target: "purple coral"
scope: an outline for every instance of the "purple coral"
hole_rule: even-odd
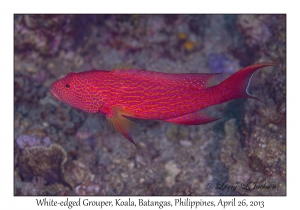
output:
[[[214,73],[218,73],[223,72],[228,73],[232,73],[234,72],[233,65],[232,65],[230,60],[225,56],[221,54],[214,54],[210,53],[208,57],[208,66],[211,72]]]
[[[16,142],[19,149],[24,149],[25,147],[29,147],[41,145],[48,146],[51,144],[51,139],[48,137],[43,138],[43,139],[30,135],[21,135],[17,138]]]

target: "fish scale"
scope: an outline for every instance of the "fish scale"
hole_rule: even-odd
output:
[[[210,116],[203,111],[204,108],[217,104],[223,103],[236,98],[254,98],[247,93],[247,89],[253,73],[260,68],[277,65],[273,63],[259,63],[243,68],[219,84],[212,87],[210,81],[220,73],[208,74],[197,74],[193,73],[185,74],[171,74],[146,70],[128,69],[121,69],[109,71],[103,70],[94,70],[76,73],[70,73],[63,78],[53,83],[51,87],[50,91],[57,99],[74,107],[89,112],[94,113],[105,114],[108,120],[113,127],[120,132],[129,140],[134,143],[131,135],[132,123],[128,118],[132,118],[156,120],[162,120],[172,123],[190,125],[197,125],[212,122],[218,119]]]

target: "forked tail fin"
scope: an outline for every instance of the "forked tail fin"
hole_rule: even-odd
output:
[[[221,94],[220,100],[219,104],[233,99],[240,98],[252,98],[257,99],[249,94],[247,90],[251,80],[253,73],[260,68],[270,66],[275,66],[278,64],[272,63],[258,63],[260,64],[255,64],[244,68],[232,75],[221,83],[219,85],[215,86]]]

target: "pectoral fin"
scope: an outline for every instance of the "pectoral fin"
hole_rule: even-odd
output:
[[[216,118],[209,115],[203,111],[202,110],[197,112],[185,115],[174,118],[172,118],[164,121],[177,124],[192,125],[196,125],[209,123],[217,120],[222,118]]]
[[[114,129],[118,131],[126,138],[131,142],[136,145],[133,140],[132,136],[131,135],[131,131],[135,124],[124,116],[132,116],[134,115],[130,113],[119,107],[114,107],[113,110],[113,114],[112,112],[111,117],[107,115],[106,117],[109,123]]]

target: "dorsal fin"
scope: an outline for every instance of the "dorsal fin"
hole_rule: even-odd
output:
[[[211,86],[211,80],[216,76],[220,74],[221,73],[183,73],[175,74],[159,72],[152,71],[146,70],[131,69],[125,70],[121,69],[123,70],[113,70],[112,72],[117,75],[119,76],[126,77],[126,76],[130,77],[134,76],[137,79],[146,80],[154,82],[163,84],[182,85],[193,87],[195,87],[203,89],[208,87]]]
[[[131,64],[123,63],[119,63],[115,65],[114,65],[112,69],[113,70],[122,70],[135,69],[135,67]]]

